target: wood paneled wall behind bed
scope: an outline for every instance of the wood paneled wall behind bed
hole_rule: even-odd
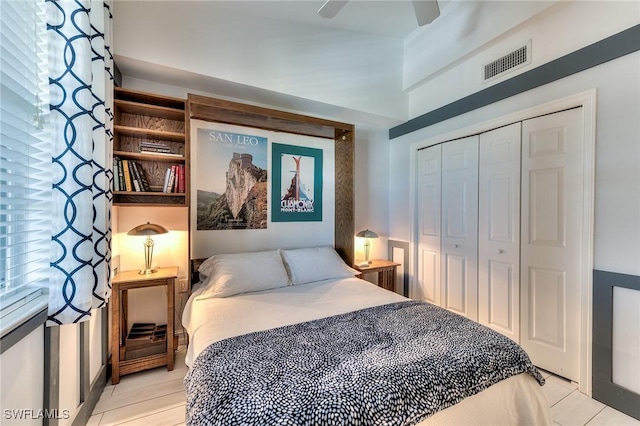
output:
[[[354,125],[262,107],[197,95],[189,94],[187,105],[190,118],[213,122],[225,123],[302,135],[324,138],[333,140],[335,144],[335,216],[334,245],[337,251],[347,264],[352,265],[354,253],[354,150],[355,130]]]

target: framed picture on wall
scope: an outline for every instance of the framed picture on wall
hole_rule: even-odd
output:
[[[255,129],[245,129],[253,133],[242,133],[226,130],[232,127],[219,125],[218,128],[197,128],[197,157],[192,162],[195,166],[193,175],[196,192],[196,231],[267,229],[268,200],[267,192],[268,184],[267,155],[268,139],[265,132]]]
[[[272,143],[272,166],[273,172],[271,195],[272,199],[271,222],[289,222],[322,221],[323,149]]]

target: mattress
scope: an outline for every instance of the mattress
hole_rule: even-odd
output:
[[[182,320],[185,328],[189,335],[186,363],[191,367],[196,357],[212,343],[240,335],[314,320],[366,308],[409,300],[357,278],[329,280],[297,286],[290,286],[259,292],[241,294],[224,298],[199,298],[202,289],[196,288],[186,305]],[[528,374],[520,374],[502,381],[471,397],[424,420],[419,424],[551,424],[550,414],[546,401],[536,380]]]

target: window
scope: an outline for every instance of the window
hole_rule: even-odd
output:
[[[51,240],[49,220],[51,189],[51,149],[47,129],[49,104],[48,93],[46,28],[44,0],[0,0],[0,337],[45,307]]]

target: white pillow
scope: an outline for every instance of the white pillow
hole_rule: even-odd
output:
[[[279,250],[233,254],[220,254],[212,257],[202,264],[199,270],[204,269],[203,274],[207,276],[204,282],[205,290],[198,298],[202,299],[218,297],[225,297],[243,293],[267,290],[282,287],[289,285],[288,277]]]
[[[340,257],[332,247],[313,247],[307,248],[287,250],[282,250],[282,254],[289,277],[293,285],[299,285],[322,280],[352,277],[360,273],[349,267]]]
[[[201,282],[205,282],[207,278],[211,276],[213,272],[213,267],[215,259],[216,256],[211,256],[205,260],[201,263],[198,269],[199,277]]]

